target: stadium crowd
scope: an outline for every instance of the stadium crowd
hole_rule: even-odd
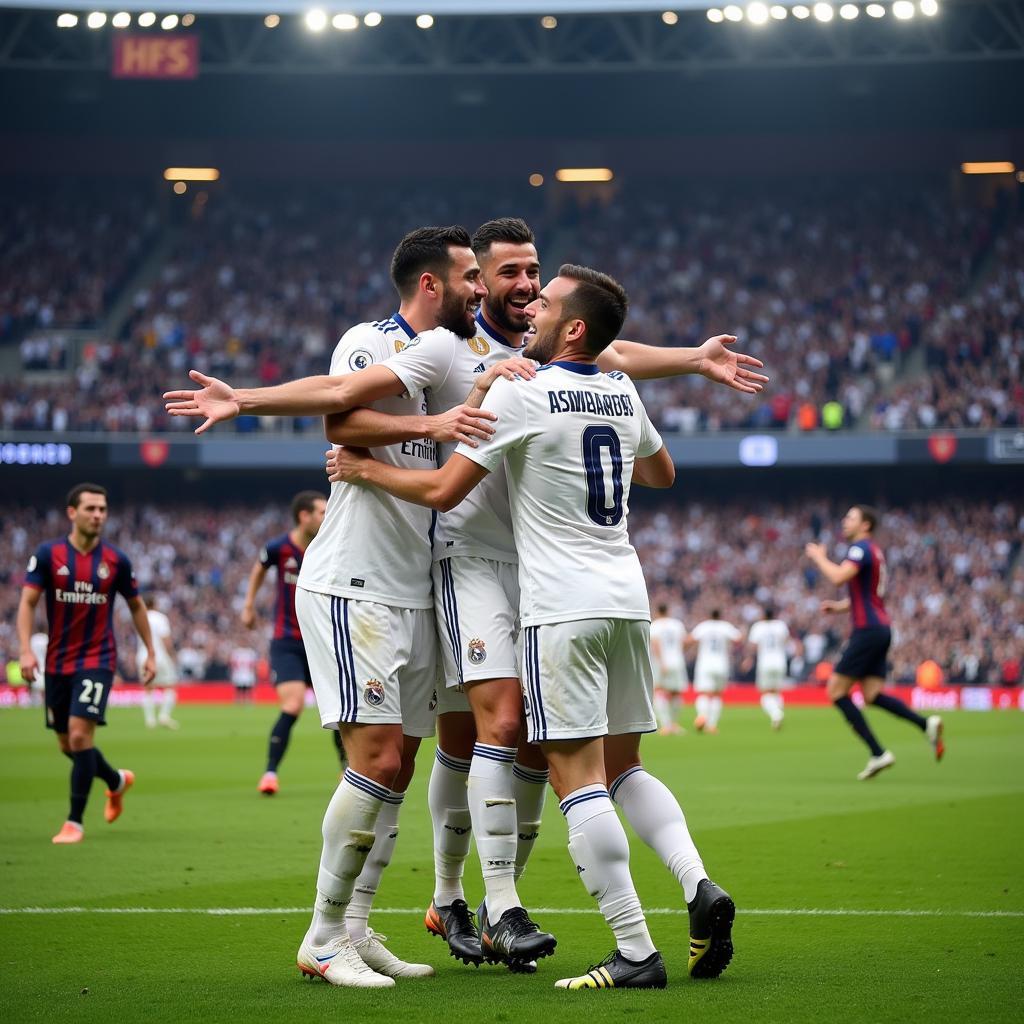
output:
[[[935,659],[951,683],[988,684],[1019,682],[1024,642],[1024,565],[1019,558],[1024,532],[1024,507],[1007,502],[946,499],[886,510],[878,539],[886,553],[889,570],[887,604],[894,622],[893,679],[912,681],[922,660]],[[666,599],[692,628],[715,608],[745,631],[769,604],[788,622],[794,637],[790,670],[795,680],[813,679],[815,664],[832,659],[849,630],[848,616],[821,616],[819,602],[836,595],[802,556],[805,541],[816,538],[828,542],[837,558],[842,549],[834,529],[844,509],[828,502],[793,500],[782,503],[722,502],[696,501],[639,508],[630,513],[631,534],[647,575],[652,600]],[[105,536],[131,556],[141,589],[170,616],[183,668],[192,678],[226,678],[231,649],[244,645],[266,652],[273,590],[267,585],[260,594],[262,627],[250,633],[239,622],[248,573],[263,543],[288,529],[285,494],[280,507],[248,504],[210,507],[192,504],[115,506]],[[18,657],[14,619],[24,566],[38,542],[62,535],[65,525],[61,512],[42,516],[26,507],[0,506],[0,652],[5,662]],[[134,676],[134,643],[122,608],[121,650],[124,674]],[[747,656],[734,665],[738,677],[749,677],[752,667]]]

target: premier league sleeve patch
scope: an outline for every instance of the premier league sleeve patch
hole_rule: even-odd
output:
[[[374,361],[371,353],[365,350],[357,350],[350,355],[349,360],[349,366],[352,371],[359,371],[373,364]]]

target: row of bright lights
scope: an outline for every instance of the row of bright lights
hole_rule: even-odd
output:
[[[160,28],[169,31],[175,29],[180,25],[187,28],[194,24],[196,15],[189,13],[180,17],[175,14],[165,15],[160,21]],[[108,16],[106,12],[95,11],[87,14],[86,21],[88,28],[96,30],[106,26]],[[115,28],[128,28],[131,24],[131,13],[121,11],[111,15],[110,24]],[[79,15],[72,13],[62,13],[56,19],[57,28],[75,28],[79,21]],[[138,15],[137,22],[141,28],[151,28],[157,21],[157,15],[153,12],[143,12]]]
[[[763,2],[752,2],[745,9],[734,3],[721,8],[710,8],[707,12],[707,19],[714,23],[747,21],[754,25],[766,25],[771,19],[783,21],[791,14],[795,18],[803,20],[813,17],[823,23],[832,22],[838,10],[832,3],[818,2],[811,5],[797,4],[789,8],[780,4],[769,5]],[[891,5],[891,15],[900,20],[910,20],[919,12],[926,17],[935,17],[939,11],[938,0],[920,0],[916,5],[910,0],[896,0]],[[862,8],[856,3],[844,3],[838,6],[839,18],[850,21],[858,18]],[[867,16],[878,19],[885,16],[886,8],[883,4],[875,2],[866,4],[863,9]]]

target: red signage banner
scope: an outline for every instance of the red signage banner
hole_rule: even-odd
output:
[[[120,78],[175,79],[187,80],[196,78],[199,73],[199,40],[196,34],[139,34],[117,33],[114,38],[112,69],[112,77]]]

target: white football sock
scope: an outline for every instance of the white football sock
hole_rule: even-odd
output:
[[[642,841],[655,851],[683,888],[686,902],[691,902],[696,893],[698,883],[708,876],[696,847],[689,833],[683,812],[676,798],[666,786],[639,765],[621,774],[611,785],[610,794]]]
[[[707,719],[709,715],[709,703],[710,699],[708,695],[702,693],[697,695],[695,703],[696,707],[697,717],[701,717]]]
[[[470,762],[447,754],[437,747],[428,787],[428,803],[433,829],[435,884],[433,899],[435,906],[448,906],[455,900],[464,899],[462,877],[472,838],[467,786]]]
[[[488,919],[496,923],[507,909],[521,905],[515,886],[515,870],[517,846],[517,820],[512,771],[516,749],[478,743],[474,747],[468,783],[469,804],[486,893]]]
[[[162,701],[158,717],[162,720],[166,720],[171,718],[171,714],[177,702],[177,692],[174,686],[169,686],[164,689]]]
[[[156,726],[155,697],[151,688],[145,688],[141,696],[141,703],[143,711],[146,726]]]
[[[570,794],[559,804],[569,827],[569,850],[580,878],[590,895],[597,900],[601,912],[614,934],[619,952],[630,961],[643,961],[655,951],[629,870],[629,850],[628,839],[604,785],[598,784],[582,787]]]
[[[376,820],[373,846],[354,885],[351,901],[346,912],[345,921],[350,937],[355,941],[364,937],[367,931],[369,914],[383,873],[391,860],[399,832],[398,818],[404,794],[391,791],[389,797],[385,799]]]
[[[707,711],[708,725],[716,728],[721,716],[723,701],[720,696],[715,695],[708,698],[708,713]]]
[[[375,824],[385,796],[390,795],[390,790],[347,768],[326,810],[322,828],[324,841],[317,881],[317,893],[309,935],[313,945],[323,945],[332,939],[347,934],[345,915],[354,886],[375,840]]]
[[[513,766],[513,795],[516,802],[517,824],[518,834],[514,877],[517,882],[522,875],[540,832],[549,776],[549,772],[532,769],[515,762]]]
[[[763,709],[773,723],[781,721],[783,717],[783,699],[780,694],[772,693],[765,693],[761,695],[760,703]]]
[[[664,729],[669,727],[673,722],[673,718],[669,696],[665,691],[656,690],[654,697],[654,707],[659,728]]]

